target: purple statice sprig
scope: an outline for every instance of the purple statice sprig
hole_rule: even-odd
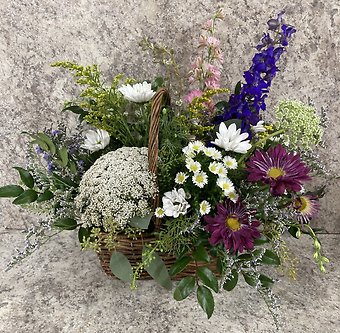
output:
[[[283,23],[283,12],[278,14],[277,19],[271,19],[267,22],[268,26],[268,32],[263,35],[260,42],[256,47],[257,51],[253,58],[251,67],[243,73],[244,82],[238,84],[234,94],[231,93],[227,106],[223,108],[223,113],[215,117],[214,122],[216,124],[232,119],[240,119],[242,132],[248,132],[251,136],[250,125],[256,125],[260,119],[260,111],[266,110],[265,100],[268,96],[269,90],[273,79],[279,70],[277,63],[285,50],[285,48],[288,44],[289,40],[296,30],[293,26]]]

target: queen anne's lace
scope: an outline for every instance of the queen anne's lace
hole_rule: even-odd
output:
[[[81,181],[79,189],[79,193],[75,200],[80,217],[80,222],[87,226],[101,226],[107,231],[112,220],[121,226],[125,226],[133,216],[145,216],[151,212],[151,200],[155,195],[157,191],[155,176],[148,170],[147,153],[147,148],[124,147],[110,152],[98,159],[88,171],[84,175]]]

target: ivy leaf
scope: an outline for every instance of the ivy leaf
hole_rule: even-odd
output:
[[[127,282],[131,282],[133,273],[132,267],[127,257],[123,254],[117,251],[114,251],[111,256],[110,263],[110,268],[113,274],[118,278],[123,281]]]
[[[54,196],[54,195],[50,190],[46,190],[46,191],[39,195],[36,201],[39,202],[41,202],[49,200],[53,198]]]
[[[59,228],[63,230],[72,230],[76,229],[77,225],[77,223],[74,219],[65,217],[67,218],[62,218],[57,220],[54,224],[54,226]]]
[[[24,191],[24,190],[21,186],[15,185],[5,185],[7,186],[0,187],[0,197],[16,197],[23,193]]]
[[[181,257],[178,261],[177,259],[174,264],[171,267],[169,271],[170,276],[174,276],[176,275],[185,269],[185,268],[192,260],[192,258],[188,256],[183,256],[185,257]]]
[[[238,273],[236,269],[233,269],[231,272],[231,273],[227,278],[223,286],[224,289],[228,291],[230,291],[234,289],[238,282]]]
[[[217,293],[218,291],[218,281],[216,277],[212,271],[207,267],[205,266],[201,266],[196,269],[197,275],[204,284],[209,287]]]
[[[37,198],[38,197],[37,192],[31,189],[28,189],[20,194],[13,202],[13,204],[17,204],[19,205],[26,204],[34,202]]]
[[[203,286],[199,286],[197,289],[197,298],[198,302],[207,315],[208,319],[210,318],[214,310],[214,300],[213,296],[211,292],[207,287]]]
[[[24,184],[25,185],[29,188],[33,188],[34,184],[34,180],[32,176],[29,171],[26,170],[20,167],[14,167],[19,173],[21,180]]]
[[[151,213],[143,217],[140,217],[136,216],[132,218],[131,219],[129,222],[130,226],[142,229],[148,229],[151,219],[153,215],[153,213]]]
[[[68,153],[67,148],[63,146],[59,149],[58,154],[60,158],[62,163],[61,164],[62,167],[66,167],[68,163]]]
[[[189,296],[190,293],[194,290],[195,284],[195,278],[191,276],[186,276],[188,277],[184,277],[178,284],[174,292],[174,299],[178,301],[184,300],[185,298]]]
[[[266,249],[261,259],[261,261],[263,264],[277,266],[281,264],[280,259],[277,254],[276,255],[273,251]]]
[[[171,281],[170,276],[164,262],[163,261],[160,256],[156,253],[153,254],[154,258],[150,263],[145,269],[151,277],[167,290],[171,290],[172,286],[172,282]],[[144,247],[143,252],[146,250]]]
[[[207,263],[210,262],[210,257],[203,244],[200,244],[196,249],[193,254],[193,256],[196,261],[207,262]]]
[[[55,145],[51,139],[47,134],[41,132],[37,134],[37,137],[45,142],[48,146],[49,150],[53,156],[56,152],[56,149]]]

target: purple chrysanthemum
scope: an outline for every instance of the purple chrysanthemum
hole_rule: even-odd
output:
[[[296,192],[301,190],[302,182],[311,179],[308,175],[309,169],[301,160],[298,154],[289,153],[279,144],[273,148],[271,148],[267,151],[261,151],[257,150],[247,163],[248,168],[246,169],[249,173],[248,177],[248,181],[254,182],[261,181],[267,184],[270,184],[270,190],[273,195],[278,196],[284,194],[285,190],[290,190]]]
[[[254,239],[259,238],[261,233],[256,229],[260,224],[259,220],[254,219],[252,213],[246,210],[245,205],[239,200],[235,203],[227,198],[223,204],[219,203],[217,205],[217,215],[213,216],[206,215],[204,218],[207,223],[206,230],[212,234],[209,241],[213,246],[219,243],[223,243],[226,249],[232,250],[234,252],[238,251],[242,253],[244,249],[251,250],[254,246]]]
[[[303,195],[296,198],[293,203],[294,208],[297,210],[298,214],[298,218],[299,222],[306,224],[309,223],[312,218],[319,212],[320,206],[319,202],[318,201],[318,197],[314,195]]]

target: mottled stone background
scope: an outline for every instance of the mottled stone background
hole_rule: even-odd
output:
[[[75,122],[74,118],[60,112],[64,100],[76,95],[77,91],[70,76],[58,69],[51,68],[50,64],[59,60],[71,60],[84,64],[98,63],[108,81],[117,73],[123,72],[138,79],[152,78],[160,70],[137,45],[144,35],[178,50],[178,58],[184,72],[188,69],[200,31],[199,27],[219,6],[225,9],[226,19],[218,28],[225,54],[224,79],[227,85],[233,87],[250,64],[254,46],[266,28],[266,21],[285,6],[287,22],[296,26],[297,32],[280,64],[281,71],[274,81],[268,102],[269,110],[282,98],[299,99],[306,102],[310,97],[318,108],[325,107],[329,112],[329,128],[325,134],[326,147],[321,153],[332,176],[339,173],[340,147],[339,84],[340,74],[339,55],[340,5],[338,0],[315,1],[241,0],[220,1],[116,0],[102,1],[80,0],[0,0],[0,186],[13,182],[17,179],[12,165],[24,165],[24,138],[20,133],[25,130],[40,130],[62,120],[73,126]],[[119,282],[109,280],[101,271],[95,254],[79,252],[75,236],[71,233],[59,236],[49,246],[36,253],[21,266],[1,275],[0,288],[0,332],[235,332],[269,332],[273,330],[273,324],[263,301],[257,297],[256,293],[243,284],[234,293],[218,296],[216,314],[208,322],[192,298],[178,304],[170,296],[150,282],[142,283],[138,292],[131,293]],[[277,294],[282,297],[284,332],[339,332],[339,235],[323,235],[322,239],[327,254],[332,261],[327,274],[321,276],[310,260],[312,249],[308,238],[293,244],[301,261],[300,277],[296,283],[285,279],[276,288]],[[15,247],[23,240],[20,229],[34,221],[34,217],[11,205],[9,201],[0,201],[1,268],[5,267]],[[339,180],[331,179],[319,219],[315,223],[334,233],[340,232]]]

